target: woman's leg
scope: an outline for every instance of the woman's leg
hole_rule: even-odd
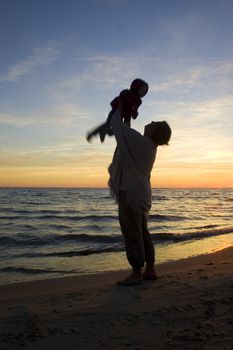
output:
[[[131,275],[124,280],[118,284],[139,284],[141,281],[141,270],[144,265],[145,260],[145,256],[144,245],[142,234],[142,217],[133,211],[129,206],[126,201],[126,195],[124,191],[120,191],[119,200],[119,204],[118,208],[119,212],[119,220],[125,244],[127,258],[129,263],[132,267],[132,271]]]
[[[155,272],[155,253],[154,244],[150,233],[148,229],[147,221],[148,217],[147,215],[143,215],[142,220],[142,235],[144,244],[145,256],[146,266],[145,271],[143,275],[143,279],[148,280],[153,280],[157,279],[157,276]]]

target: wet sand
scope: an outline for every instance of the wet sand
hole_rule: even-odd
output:
[[[115,282],[126,275],[128,271],[121,271],[81,276],[20,283],[0,286],[0,350],[26,349],[34,350],[47,349],[51,350],[70,349],[132,349],[136,350],[157,349],[166,349],[229,350],[233,349],[233,246],[215,253],[182,260],[175,262],[158,265],[157,272],[160,278],[153,282],[145,281],[142,286],[130,287],[117,286]]]

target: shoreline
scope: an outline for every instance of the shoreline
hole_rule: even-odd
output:
[[[171,244],[167,246],[156,247],[156,267],[161,266],[168,264],[175,264],[180,261],[189,261],[189,259],[194,259],[203,256],[216,253],[217,252],[228,248],[233,247],[233,239],[229,240],[227,236],[228,242],[224,241],[224,235],[220,240],[216,241],[216,237],[208,237],[204,240],[209,240],[208,244],[209,246],[209,250],[203,245],[201,241],[189,242],[184,242]],[[126,256],[124,251],[122,251],[124,262],[122,264],[120,259],[119,262],[121,265],[117,270],[116,266],[116,262],[110,270],[100,270],[75,273],[76,272],[59,275],[55,275],[55,273],[50,276],[48,274],[47,276],[19,277],[15,276],[13,279],[7,278],[3,277],[2,281],[0,275],[0,288],[3,286],[7,286],[24,284],[36,282],[39,283],[43,281],[66,279],[72,279],[81,278],[87,276],[92,276],[104,274],[116,274],[122,271],[126,271],[130,268],[128,264]],[[112,253],[105,252],[107,253],[102,253],[102,258],[105,254],[106,258],[105,265],[111,264],[111,260],[116,258],[107,256]],[[90,264],[95,264],[94,254],[89,256],[81,256],[81,258],[90,258],[94,260],[87,263]],[[188,249],[192,251],[192,255],[184,252]],[[180,243],[183,246],[180,250]],[[118,254],[116,251],[112,254]],[[166,256],[168,258],[163,258]]]
[[[27,286],[29,287],[34,285],[38,288],[50,285],[51,287],[55,284],[57,287],[62,286],[66,283],[71,284],[88,283],[88,285],[91,285],[91,280],[99,279],[105,281],[109,278],[109,282],[114,281],[114,278],[120,278],[126,274],[130,271],[130,266],[128,269],[112,270],[108,271],[98,272],[79,274],[74,274],[70,276],[51,277],[29,280],[12,282],[0,284],[0,300],[1,296],[2,290],[6,289],[9,293],[12,288],[17,287],[21,288],[26,290]],[[190,257],[181,258],[176,260],[162,262],[156,264],[156,271],[160,274],[171,271],[175,271],[181,269],[188,269],[192,265],[200,265],[213,256],[216,260],[219,255],[224,255],[231,251],[233,256],[233,246],[227,246],[226,248],[222,248],[213,252],[209,253],[203,253]]]
[[[233,338],[232,330],[233,318],[233,247],[229,247],[210,254],[205,254],[189,258],[157,265],[157,271],[160,278],[156,281],[150,282],[145,281],[142,286],[129,287],[117,286],[116,281],[126,275],[127,271],[119,271],[25,282],[20,282],[0,286],[0,303],[1,307],[0,326],[0,346],[2,350],[15,349],[35,350],[40,349],[52,349],[65,350],[69,343],[69,349],[101,349],[105,347],[109,349],[122,349],[127,348],[141,350],[155,348],[159,349],[226,350],[232,348]]]

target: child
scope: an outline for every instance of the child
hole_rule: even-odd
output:
[[[91,132],[87,134],[87,141],[89,142],[93,136],[99,135],[101,142],[104,142],[105,136],[108,135],[110,136],[114,134],[111,129],[110,124],[112,116],[117,109],[119,104],[119,99],[120,97],[123,106],[122,115],[122,119],[124,123],[130,126],[131,117],[134,119],[136,119],[138,115],[138,109],[142,102],[141,98],[145,96],[148,90],[148,84],[144,81],[140,79],[135,79],[131,84],[130,89],[126,89],[122,91],[118,97],[114,98],[114,100],[110,103],[112,108],[109,114],[106,122],[95,129]]]

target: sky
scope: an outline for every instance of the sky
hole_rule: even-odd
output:
[[[129,88],[131,81],[137,77],[148,81],[149,89],[139,109],[139,116],[131,125],[143,134],[144,125],[152,121],[166,120],[172,128],[172,137],[169,146],[159,147],[155,164],[151,176],[152,187],[214,187],[218,188],[233,187],[233,20],[233,0],[70,0],[0,0],[0,187],[107,187],[108,171],[115,145],[115,137],[107,138],[102,145],[97,137],[89,144],[86,140],[86,133],[105,120],[110,110],[110,102],[122,89]]]

